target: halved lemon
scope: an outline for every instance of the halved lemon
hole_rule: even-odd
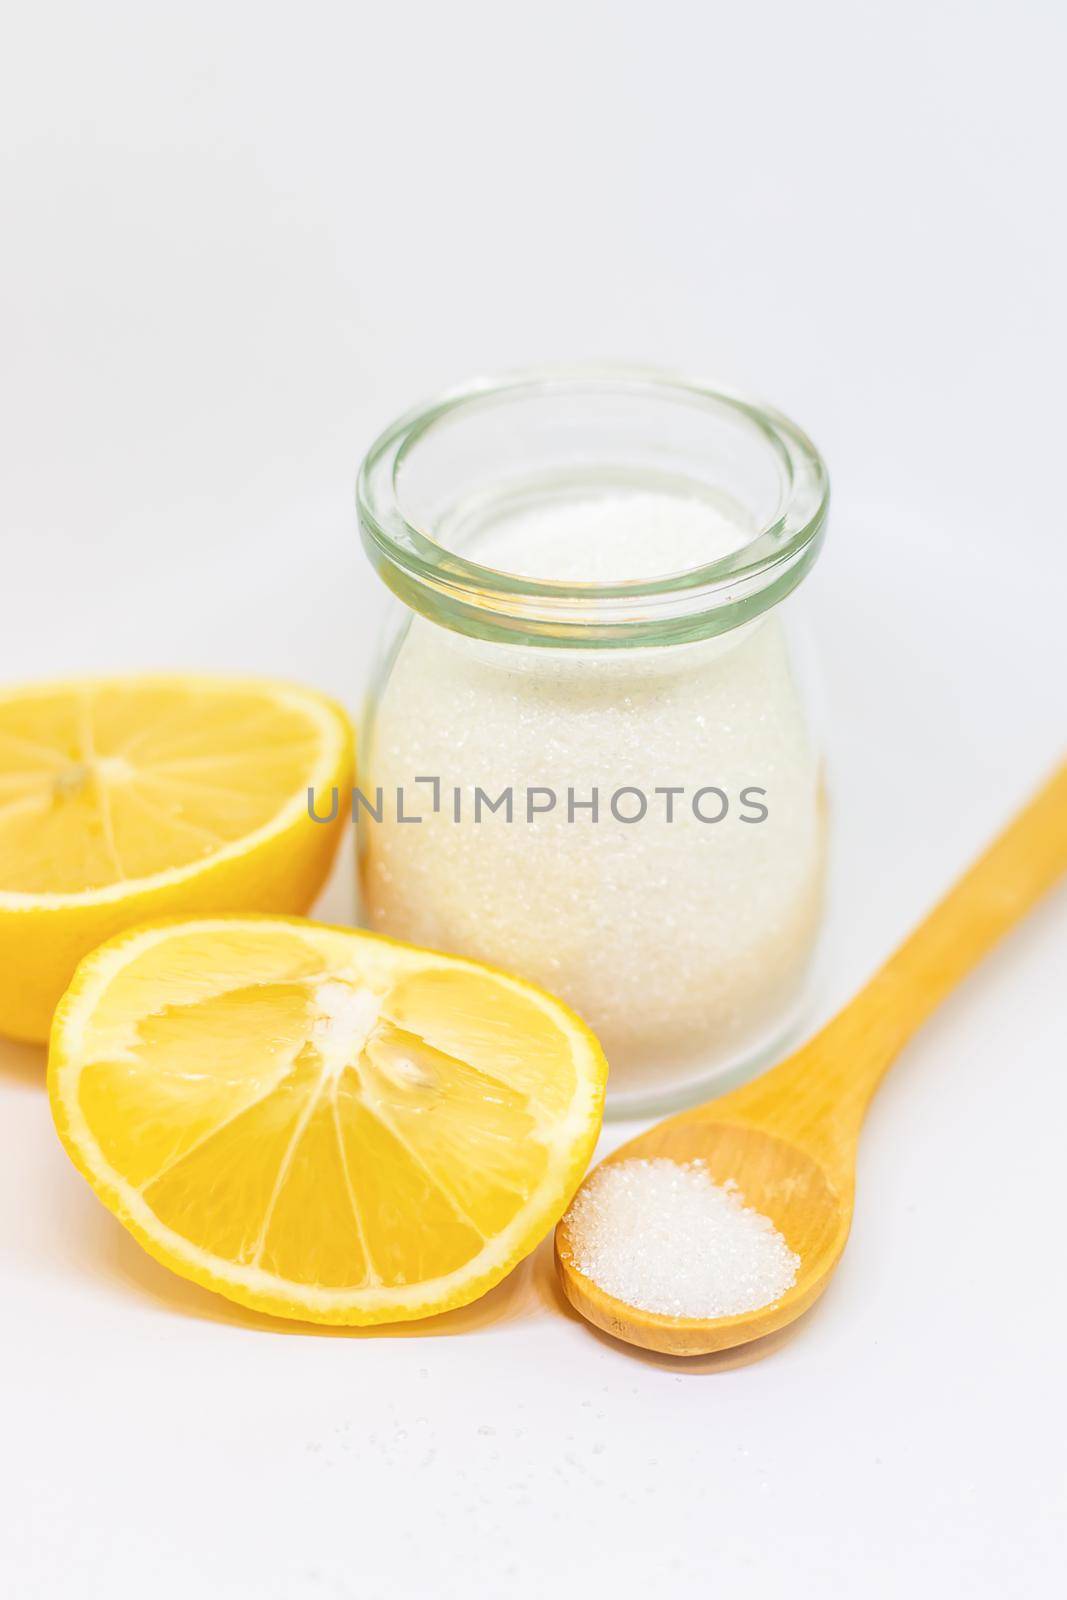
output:
[[[28,1039],[47,1039],[53,1010],[83,954],[125,927],[166,914],[238,910],[296,912],[307,911],[325,878],[344,826],[346,807],[341,797],[332,824],[314,822],[308,814],[307,789],[315,789],[317,815],[329,815],[332,786],[343,796],[352,782],[352,732],[342,710],[323,696],[284,683],[226,678],[153,676],[40,685],[0,691],[0,1032]]]
[[[585,1171],[599,1131],[607,1067],[595,1036],[563,1003],[525,982],[474,962],[421,950],[358,931],[281,918],[215,918],[150,925],[112,940],[83,960],[55,1016],[49,1059],[49,1089],[55,1123],[69,1154],[98,1195],[150,1253],[178,1273],[243,1304],[278,1315],[342,1325],[419,1318],[472,1301],[501,1279],[559,1220]]]

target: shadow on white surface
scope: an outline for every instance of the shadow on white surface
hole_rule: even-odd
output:
[[[0,1042],[0,1081],[14,1089],[45,1094],[46,1047],[2,1038]]]

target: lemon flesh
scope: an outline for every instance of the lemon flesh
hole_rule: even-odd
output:
[[[353,739],[343,712],[322,696],[274,682],[186,677],[151,677],[56,684],[0,692],[0,1032],[31,1039],[47,1037],[52,1012],[82,954],[124,927],[162,914],[218,910],[305,911],[322,885],[340,837],[345,811],[342,801],[333,824],[315,824],[307,814],[307,788],[316,789],[326,810],[330,787],[351,785]]]
[[[561,1001],[494,969],[350,930],[279,918],[215,918],[148,926],[113,940],[83,961],[56,1015],[49,1058],[49,1088],[56,1125],[71,1157],[100,1197],[149,1252],[182,1275],[246,1305],[278,1315],[331,1323],[363,1324],[420,1317],[466,1303],[488,1290],[534,1247],[562,1214],[586,1169],[600,1126],[607,1064],[593,1035]]]

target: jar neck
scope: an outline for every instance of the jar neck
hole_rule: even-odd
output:
[[[778,604],[796,587],[816,558],[825,530],[829,491],[825,468],[812,443],[781,415],[722,392],[646,374],[568,372],[530,375],[468,387],[401,419],[374,444],[361,467],[357,495],[361,535],[370,559],[387,586],[412,610],[453,631],[488,640],[536,646],[606,649],[683,643],[731,631]],[[725,495],[742,508],[752,532],[737,549],[697,566],[659,576],[606,582],[523,576],[476,560],[448,543],[456,500],[514,494],[518,482],[551,484],[553,496],[650,490]]]

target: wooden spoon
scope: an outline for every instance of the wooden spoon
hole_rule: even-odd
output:
[[[752,1082],[719,1099],[666,1120],[619,1148],[600,1165],[636,1158],[667,1157],[680,1162],[702,1159],[717,1184],[734,1178],[746,1203],[771,1218],[801,1261],[795,1284],[781,1299],[754,1311],[713,1319],[676,1317],[637,1309],[607,1293],[575,1266],[567,1216],[557,1225],[556,1264],[568,1299],[592,1324],[629,1343],[676,1355],[706,1354],[747,1343],[782,1328],[806,1311],[823,1291],[846,1246],[852,1216],[858,1139],[868,1104],[883,1074],[912,1034],[995,942],[1020,919],[1067,868],[1067,767],[1066,763],[844,1010],[799,1051]]]

